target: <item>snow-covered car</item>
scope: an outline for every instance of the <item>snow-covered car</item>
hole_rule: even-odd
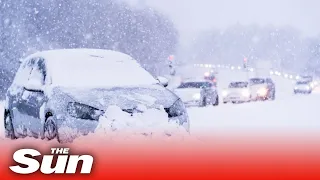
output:
[[[248,82],[239,81],[237,82],[231,82],[228,87],[227,89],[223,90],[222,94],[223,96],[223,103],[227,103],[232,102],[232,103],[245,102],[249,102],[251,99],[251,91]]]
[[[59,142],[68,142],[73,141],[75,137],[70,136],[76,131],[79,135],[85,135],[94,132],[99,122],[100,118],[108,106],[115,105],[119,107],[124,111],[130,113],[141,112],[138,108],[142,106],[148,108],[164,109],[168,115],[168,119],[172,122],[176,122],[189,131],[189,119],[184,104],[179,97],[163,86],[150,74],[145,70],[131,57],[125,54],[118,52],[106,50],[90,49],[64,49],[39,52],[31,55],[23,60],[17,72],[13,82],[7,92],[5,106],[4,121],[6,137],[14,139],[21,137],[32,137],[46,139],[58,139]],[[126,75],[130,71],[130,76]]]
[[[311,94],[313,89],[313,85],[311,81],[297,81],[294,87],[294,94]]]
[[[251,78],[249,79],[249,83],[251,94],[251,100],[257,101],[258,100],[274,100],[275,98],[276,90],[275,85],[271,78]]]
[[[191,80],[186,80],[181,83],[174,91],[174,93],[178,95],[187,106],[205,106],[210,105],[210,104],[215,106],[219,105],[219,98],[217,89],[213,82],[209,81],[210,80],[196,79],[189,79]]]

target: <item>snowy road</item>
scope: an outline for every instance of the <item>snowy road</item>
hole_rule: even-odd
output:
[[[286,133],[320,132],[320,117],[319,119],[320,93],[316,92],[310,95],[303,95],[297,96],[292,94],[292,81],[281,77],[274,77],[277,90],[277,98],[275,101],[259,102],[240,104],[221,104],[217,107],[212,106],[203,108],[193,107],[188,109],[191,122],[191,131],[192,135],[204,141],[210,139],[210,136],[214,135],[225,136],[233,134],[245,134],[256,135],[262,132],[266,132],[270,134],[277,132]],[[220,90],[226,86],[230,80],[235,80],[243,78],[247,75],[242,72],[233,72],[223,71],[219,73]],[[2,138],[4,133],[3,126],[3,121],[1,117],[0,136]],[[0,113],[3,116],[3,108],[1,108]],[[4,107],[2,102],[0,106]]]
[[[299,96],[289,97],[271,102],[259,102],[234,105],[232,104],[224,105],[217,107],[195,108],[191,108],[188,110],[191,120],[192,134],[198,136],[204,136],[207,134],[225,135],[236,134],[245,134],[254,135],[260,133],[289,133],[320,132],[320,120],[319,116],[320,94],[314,94],[309,96]]]

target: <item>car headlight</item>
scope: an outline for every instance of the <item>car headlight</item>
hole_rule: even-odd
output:
[[[246,97],[249,97],[250,95],[250,91],[246,89],[242,91],[242,95]]]
[[[93,107],[83,104],[75,102],[70,102],[67,107],[67,110],[68,112],[71,116],[76,118],[89,120],[98,121],[100,116],[103,115],[104,112],[103,111]]]
[[[299,87],[294,87],[295,90],[299,89],[297,88]]]
[[[201,94],[199,93],[197,93],[193,95],[193,99],[198,100],[201,98]]]
[[[266,88],[260,88],[257,93],[259,94],[257,95],[263,96],[267,95],[268,91],[268,89]]]
[[[228,95],[228,91],[224,90],[223,92],[222,90],[222,96],[227,96]]]
[[[309,90],[310,90],[310,86],[307,86],[306,89]]]
[[[180,99],[176,101],[170,108],[166,109],[166,111],[168,114],[168,116],[169,118],[181,116],[185,114],[186,114],[186,109],[184,104]]]

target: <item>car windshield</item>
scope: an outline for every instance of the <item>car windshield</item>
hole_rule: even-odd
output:
[[[159,83],[154,77],[145,70],[135,61],[131,59],[131,62],[119,61],[108,61],[108,59],[92,58],[87,58],[89,59],[59,61],[48,67],[50,67],[52,80],[52,84],[59,86],[72,87],[120,87],[131,86],[150,85]],[[131,75],[126,75],[129,71]],[[58,62],[63,62],[60,64]]]
[[[211,84],[208,82],[184,82],[186,83],[182,83],[178,88],[198,88],[207,87],[211,87]]]
[[[232,82],[234,83],[230,83],[229,88],[245,88],[249,85],[248,84],[247,82]]]
[[[252,78],[254,79],[250,79],[250,84],[264,84],[265,82],[265,80],[260,78]]]

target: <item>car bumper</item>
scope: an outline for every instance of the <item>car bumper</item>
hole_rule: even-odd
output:
[[[229,97],[224,97],[223,100],[224,103],[229,102],[248,102],[252,99],[250,97],[240,96],[227,96]]]
[[[185,106],[189,107],[196,106],[200,106],[200,100],[194,100],[192,101],[188,101],[184,102]]]
[[[310,93],[313,91],[310,89],[308,90],[296,89],[295,88],[294,93]]]

